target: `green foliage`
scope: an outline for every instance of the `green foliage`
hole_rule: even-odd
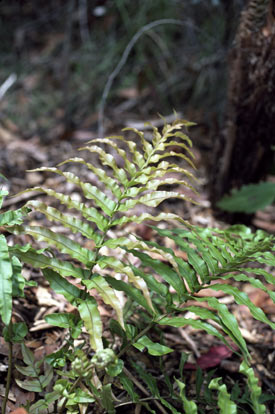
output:
[[[77,233],[94,243],[93,251],[79,244],[75,238],[56,233],[48,228],[23,224],[21,220],[4,227],[13,234],[28,234],[48,248],[37,249],[29,245],[8,247],[3,243],[3,264],[11,267],[12,257],[42,270],[45,278],[56,293],[62,294],[79,311],[77,316],[63,313],[46,316],[48,323],[69,330],[68,341],[60,350],[46,357],[43,375],[40,371],[42,364],[34,361],[32,354],[24,348],[26,367],[18,367],[20,373],[32,379],[18,382],[22,387],[42,394],[43,398],[29,408],[30,413],[44,413],[48,404],[57,404],[62,413],[66,408],[67,413],[82,412],[88,404],[95,404],[102,412],[113,413],[126,402],[114,398],[117,382],[127,393],[130,400],[144,405],[149,412],[154,412],[150,404],[177,414],[178,407],[183,407],[186,412],[197,412],[196,402],[186,397],[183,377],[174,383],[164,374],[169,391],[168,397],[161,395],[156,378],[142,367],[138,360],[130,362],[138,380],[144,382],[151,397],[145,401],[140,396],[133,377],[125,367],[123,358],[131,347],[159,359],[174,351],[163,342],[161,335],[163,326],[182,327],[188,325],[212,335],[232,349],[232,343],[245,361],[241,371],[248,379],[252,407],[259,414],[262,406],[259,402],[260,390],[249,367],[250,355],[236,319],[226,306],[215,297],[203,296],[204,289],[209,288],[230,294],[237,304],[246,305],[254,318],[274,328],[275,324],[232,282],[247,283],[268,293],[274,302],[275,295],[263,282],[274,285],[274,276],[263,269],[262,265],[274,266],[274,237],[260,231],[253,233],[245,226],[235,226],[224,231],[216,229],[204,229],[192,226],[182,218],[172,213],[149,214],[144,212],[138,216],[131,210],[139,204],[155,208],[168,198],[193,201],[184,195],[167,189],[170,185],[181,184],[193,190],[194,177],[190,170],[172,162],[170,156],[177,157],[194,168],[190,138],[179,130],[191,124],[186,121],[177,121],[170,125],[165,125],[161,133],[154,127],[152,141],[148,141],[142,132],[131,129],[138,136],[138,142],[119,136],[92,140],[84,149],[96,155],[104,169],[77,157],[64,162],[57,168],[41,168],[34,170],[55,173],[76,186],[82,194],[83,202],[49,188],[37,187],[25,191],[36,191],[50,196],[65,208],[51,207],[38,200],[30,200],[24,208],[44,214],[47,219],[70,230],[72,236]],[[173,250],[159,243],[146,241],[132,234],[115,238],[110,230],[128,223],[141,223],[148,220],[157,222],[174,220],[180,224],[179,228],[166,230],[153,226],[159,240],[169,239],[188,256],[187,262],[177,256]],[[236,403],[230,402],[229,393],[219,379],[212,379],[211,388],[218,391],[218,400],[211,396],[210,400],[219,407],[221,414],[234,413]],[[108,343],[103,336],[103,326],[97,301],[98,297],[113,309],[116,319],[110,321],[110,332],[114,338],[114,343]],[[60,168],[69,162],[79,164],[96,175],[105,190],[91,184],[73,173]],[[78,338],[84,325],[93,356],[84,350],[82,345],[74,346],[74,340]],[[2,310],[3,315],[10,315],[11,291],[5,289]],[[124,309],[120,301],[119,292],[123,292],[127,299]],[[52,383],[52,392],[47,394],[44,389]],[[185,362],[184,357],[179,365],[182,374]],[[53,385],[53,371],[59,377]],[[139,265],[133,265],[133,256],[138,259]],[[77,279],[77,286],[70,280],[69,276]],[[187,306],[189,299],[198,305]],[[105,150],[109,146],[113,150],[112,155]],[[6,283],[10,286],[11,270]],[[207,308],[199,306],[202,302],[207,303]],[[172,151],[177,146],[182,152]],[[168,178],[167,173],[173,173],[173,178]],[[155,253],[164,260],[155,259]]]
[[[263,182],[256,184],[250,184],[242,187],[238,191],[237,189],[233,190],[231,195],[223,197],[218,203],[218,207],[226,211],[233,212],[241,212],[249,214],[254,213],[258,210],[260,210],[273,203],[275,198],[275,183],[271,182]]]
[[[13,255],[5,237],[4,234],[0,234],[0,315],[2,320],[5,325],[9,325],[11,319],[12,309],[12,297],[19,297],[24,295],[24,288],[28,283],[21,274],[21,264],[17,257]],[[24,207],[14,211],[7,211],[0,214],[0,226],[6,226],[7,228],[10,226],[22,224],[24,218],[31,209]],[[0,189],[0,209],[4,201],[4,197],[8,195],[8,191]]]

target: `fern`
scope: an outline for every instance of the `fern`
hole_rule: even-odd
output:
[[[152,143],[147,141],[142,132],[133,129],[141,141],[142,151],[138,150],[135,142],[119,136],[94,140],[84,149],[97,154],[101,163],[114,176],[109,176],[103,169],[97,168],[82,158],[72,158],[60,164],[78,163],[83,165],[94,173],[110,192],[111,196],[72,173],[55,168],[43,167],[35,170],[55,173],[64,177],[66,181],[77,186],[86,200],[91,200],[92,204],[78,202],[66,195],[47,188],[37,187],[26,190],[42,192],[53,197],[68,208],[77,211],[78,215],[64,213],[39,201],[29,201],[26,207],[42,213],[51,221],[61,224],[73,233],[80,233],[85,237],[94,241],[95,245],[94,252],[83,247],[68,237],[54,232],[44,227],[23,225],[14,226],[12,230],[15,234],[28,234],[40,242],[44,242],[51,247],[79,262],[79,266],[67,261],[63,261],[31,249],[25,252],[16,245],[12,252],[24,262],[43,269],[51,269],[51,273],[44,271],[45,277],[52,281],[54,271],[56,280],[62,277],[73,276],[81,279],[84,290],[78,298],[73,299],[83,318],[85,326],[90,335],[92,349],[97,351],[102,349],[102,328],[96,302],[88,293],[88,289],[96,289],[105,303],[112,306],[122,327],[124,326],[120,305],[113,285],[119,283],[124,291],[123,282],[96,274],[93,269],[96,264],[102,269],[108,269],[112,272],[124,274],[128,277],[127,293],[132,292],[152,315],[156,313],[150,297],[149,289],[143,278],[135,274],[129,265],[112,255],[105,256],[101,254],[101,249],[105,247],[115,249],[119,247],[130,249],[141,249],[149,252],[158,251],[157,247],[151,247],[136,238],[122,237],[118,239],[108,239],[107,232],[115,226],[131,222],[142,222],[146,220],[176,220],[187,225],[183,219],[174,214],[161,213],[155,216],[145,213],[139,216],[131,215],[121,216],[122,212],[129,211],[138,204],[156,208],[161,202],[170,198],[193,201],[184,195],[171,191],[160,190],[161,185],[182,184],[194,190],[189,180],[195,180],[193,173],[166,160],[172,155],[180,157],[193,167],[193,155],[190,149],[191,143],[189,137],[178,130],[190,124],[185,121],[178,121],[164,127],[161,135],[154,127]],[[95,144],[103,144],[111,147],[124,162],[124,169],[118,166],[115,157]],[[186,150],[187,154],[170,152],[171,146]],[[179,177],[171,179],[165,176],[170,172],[177,173]],[[129,150],[131,157],[117,143],[125,144]],[[188,182],[181,179],[184,174]],[[139,290],[144,298],[138,294]]]
[[[274,247],[274,238],[259,230],[254,234],[246,226],[233,226],[225,231],[214,229],[202,229],[197,227],[192,230],[175,229],[171,230],[162,230],[154,227],[160,236],[171,238],[180,249],[188,254],[188,263],[176,256],[172,250],[159,246],[159,248],[172,255],[178,267],[173,270],[176,276],[181,277],[182,293],[174,302],[173,309],[182,316],[165,317],[158,322],[162,325],[181,326],[189,325],[205,330],[226,343],[226,337],[229,336],[239,348],[247,362],[249,355],[245,341],[242,336],[235,318],[228,308],[215,297],[202,297],[203,290],[209,287],[215,291],[222,291],[232,296],[237,304],[246,305],[255,319],[267,324],[274,329],[275,324],[267,318],[263,311],[252,303],[248,296],[233,284],[232,281],[249,283],[256,288],[261,289],[268,294],[275,303],[275,295],[273,291],[267,288],[260,278],[264,279],[268,284],[275,285],[275,277],[260,267],[260,265],[275,266]],[[185,306],[184,304],[188,299],[199,303],[206,302],[212,310],[206,309],[199,306]],[[150,265],[150,256],[132,251],[132,253],[137,255],[146,266]],[[184,314],[190,310],[196,315],[196,319],[185,319]],[[220,326],[220,332],[206,321],[213,321]],[[160,275],[164,274],[166,265],[159,263]],[[181,291],[176,288],[177,294]],[[200,296],[195,295],[200,291]],[[227,281],[231,283],[223,283]]]
[[[48,247],[39,250],[30,245],[9,247],[9,254],[18,260],[41,269],[52,289],[61,294],[78,309],[78,318],[74,322],[63,314],[49,317],[49,323],[69,329],[72,340],[77,338],[83,323],[88,333],[94,354],[91,361],[78,350],[64,350],[64,359],[73,362],[75,357],[86,362],[82,372],[68,372],[66,380],[58,380],[53,389],[62,395],[61,406],[73,411],[80,401],[93,401],[110,414],[116,411],[109,377],[116,376],[134,402],[138,399],[130,374],[123,367],[122,357],[131,345],[141,351],[147,348],[149,354],[158,357],[174,351],[160,342],[153,342],[147,333],[156,326],[160,331],[163,326],[182,327],[188,325],[217,337],[222,342],[232,348],[232,341],[245,361],[244,375],[253,378],[248,371],[250,356],[236,319],[226,306],[216,298],[201,295],[205,288],[222,291],[233,296],[236,303],[247,305],[254,318],[274,328],[275,324],[231,281],[248,283],[268,293],[274,302],[275,295],[264,283],[274,284],[274,276],[266,271],[261,265],[275,266],[274,237],[259,231],[254,234],[244,226],[233,227],[224,231],[216,229],[203,229],[192,226],[176,214],[162,212],[156,215],[146,212],[136,216],[133,209],[139,204],[150,207],[156,207],[165,200],[174,199],[193,202],[191,198],[168,189],[171,185],[180,184],[195,192],[194,184],[196,180],[190,169],[194,167],[190,138],[180,130],[192,124],[186,121],[175,121],[172,125],[166,124],[161,133],[154,127],[152,141],[148,142],[143,133],[135,129],[129,131],[137,135],[138,142],[119,136],[95,139],[82,149],[96,155],[103,168],[95,166],[83,158],[75,157],[63,162],[56,168],[43,167],[35,170],[59,175],[78,188],[82,195],[83,202],[50,188],[37,187],[26,190],[46,194],[65,208],[49,206],[38,200],[30,200],[24,208],[41,213],[51,222],[57,223],[71,232],[72,236],[79,234],[85,239],[91,240],[94,245],[93,251],[78,243],[74,237],[69,237],[45,227],[22,224],[22,220],[11,222],[7,230],[15,234],[28,234]],[[132,235],[111,238],[113,228],[131,223],[141,223],[147,221],[154,222],[167,221],[178,222],[180,227],[172,230],[165,230],[152,226],[162,239],[168,236],[188,257],[187,262],[177,256],[173,250],[153,242],[149,242]],[[94,292],[116,312],[117,321],[111,320],[110,331],[121,338],[121,348],[117,356],[103,341],[103,326]],[[127,308],[132,303],[144,312],[148,324],[140,330],[128,323],[127,314],[123,309],[118,294],[120,290],[128,297]],[[137,365],[133,367],[147,386],[156,402],[174,413],[178,411],[159,392],[155,380]],[[63,171],[63,166],[69,163],[78,165],[93,173],[104,187],[103,191],[70,171]],[[225,412],[228,396],[226,389],[217,381],[212,385],[219,393],[221,414]],[[180,392],[180,398],[185,410],[190,409],[196,413],[196,404],[185,397],[183,383],[177,382]],[[60,353],[49,357],[50,364],[57,368],[61,357]],[[255,393],[251,393],[254,407],[258,406],[258,387],[253,383]],[[180,167],[171,161],[171,156],[180,158],[189,168]],[[140,266],[133,266],[129,253],[139,259]],[[80,282],[77,287],[68,277],[75,277]],[[39,401],[30,412],[39,412]],[[186,306],[188,299],[199,305]],[[201,301],[207,303],[208,308],[199,307]],[[164,260],[157,260],[154,256],[155,252]],[[194,319],[186,316],[190,311],[194,314]],[[41,407],[47,405],[47,400],[41,400]],[[107,153],[108,146],[116,156]],[[177,146],[181,152],[172,151]],[[178,178],[169,178],[169,173]],[[88,394],[83,392],[84,388],[89,390]],[[231,404],[233,413],[236,405]]]

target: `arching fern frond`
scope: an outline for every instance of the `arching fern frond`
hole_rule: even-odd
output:
[[[152,315],[156,313],[146,281],[131,266],[117,257],[116,249],[138,250],[150,254],[156,252],[168,258],[173,268],[172,272],[176,276],[174,281],[167,275],[168,280],[184,294],[185,288],[179,276],[178,264],[169,252],[162,252],[155,246],[150,246],[140,240],[126,237],[114,239],[109,239],[108,232],[112,227],[134,222],[141,223],[147,220],[158,221],[176,220],[187,225],[181,217],[171,213],[162,213],[155,215],[143,212],[139,215],[130,213],[138,204],[150,207],[156,207],[165,200],[172,198],[193,202],[191,198],[174,191],[163,190],[162,188],[177,185],[184,186],[195,193],[196,191],[190,180],[195,181],[195,177],[189,169],[170,162],[171,157],[179,157],[190,166],[195,168],[192,160],[194,156],[191,150],[191,140],[180,129],[190,124],[186,121],[176,121],[170,125],[165,125],[161,134],[154,126],[152,140],[148,141],[143,132],[133,129],[124,129],[135,133],[140,142],[127,139],[121,136],[95,139],[79,150],[91,152],[103,168],[83,158],[73,157],[60,163],[57,168],[44,166],[33,171],[57,174],[69,183],[74,185],[81,194],[82,202],[67,195],[49,188],[35,187],[27,190],[46,194],[65,206],[70,212],[64,212],[56,207],[48,206],[40,201],[28,201],[28,207],[45,215],[50,222],[54,222],[75,234],[79,233],[85,238],[93,241],[95,246],[93,251],[81,246],[78,242],[64,235],[43,227],[27,225],[15,226],[10,230],[17,234],[28,234],[38,241],[47,245],[51,253],[37,252],[33,249],[23,252],[19,248],[18,257],[33,265],[42,269],[51,269],[62,277],[72,276],[80,278],[84,290],[95,288],[105,303],[113,307],[118,317],[119,322],[123,326],[123,319],[115,293],[116,288],[136,298],[138,303],[143,305]],[[79,165],[95,175],[100,182],[100,189],[72,172],[62,170],[71,163]],[[90,301],[89,307],[79,308],[87,320],[87,315],[94,306],[94,301]],[[54,256],[56,251],[69,257],[72,261],[63,262]],[[113,278],[117,274],[127,276],[128,283]],[[101,345],[101,340],[92,337],[92,346]],[[102,249],[108,248],[110,253],[106,256]],[[86,329],[91,331],[91,326],[87,323]],[[173,151],[176,146],[181,153]],[[168,177],[168,173],[173,173],[173,177]],[[49,283],[54,283],[52,277]],[[99,274],[101,268],[104,273]],[[112,153],[107,152],[109,147]]]

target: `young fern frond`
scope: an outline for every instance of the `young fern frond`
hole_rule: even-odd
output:
[[[239,347],[245,358],[249,358],[248,350],[235,318],[224,304],[220,303],[215,297],[203,296],[203,290],[210,287],[214,291],[221,291],[234,298],[235,303],[247,306],[254,318],[268,325],[274,329],[275,323],[268,319],[264,312],[251,301],[246,293],[231,283],[226,283],[226,281],[248,282],[253,286],[266,292],[275,303],[275,293],[266,287],[263,282],[259,280],[259,276],[268,283],[275,285],[275,277],[259,266],[264,264],[275,268],[274,243],[275,238],[261,231],[254,233],[244,226],[234,226],[226,230],[194,228],[193,230],[176,229],[172,230],[164,230],[154,227],[160,236],[172,239],[178,248],[187,253],[188,258],[187,262],[176,256],[172,250],[158,245],[159,249],[174,256],[174,259],[177,263],[181,277],[175,286],[175,279],[167,279],[167,266],[160,262],[157,264],[145,253],[130,251],[141,260],[142,266],[149,266],[165,280],[172,285],[179,295],[181,285],[187,284],[187,291],[182,292],[182,298],[177,295],[174,300],[174,308],[181,316],[161,319],[159,323],[163,325],[182,326],[195,324],[199,322],[204,324],[204,330],[209,333],[209,325],[205,325],[204,319],[215,321],[220,327],[224,334],[230,337]],[[213,310],[211,314],[200,306],[184,307],[180,305],[186,300],[191,300],[199,303],[206,302]],[[184,318],[185,313],[192,311],[196,316],[196,321],[191,321]],[[151,246],[155,243],[145,242]],[[150,287],[154,292],[154,286]],[[200,290],[200,296],[196,295]],[[217,337],[217,333],[212,332]]]
[[[71,238],[42,227],[25,225],[13,227],[12,232],[19,234],[28,234],[37,240],[73,259],[73,263],[61,260],[30,248],[25,251],[18,249],[17,255],[26,262],[42,269],[52,269],[56,274],[56,278],[72,276],[81,278],[88,305],[79,304],[78,307],[91,338],[92,347],[100,350],[102,345],[98,336],[101,328],[95,330],[88,322],[88,315],[95,304],[87,290],[93,289],[97,290],[103,301],[115,309],[119,323],[124,326],[121,310],[115,291],[122,290],[133,297],[153,315],[157,314],[152,302],[146,280],[131,268],[128,264],[116,257],[116,250],[107,256],[102,255],[101,248],[136,250],[152,253],[161,253],[171,264],[177,281],[180,277],[178,265],[170,253],[161,251],[155,246],[150,246],[133,236],[114,239],[108,238],[108,231],[113,227],[133,222],[140,223],[147,220],[156,221],[176,220],[184,224],[189,225],[180,217],[171,213],[162,213],[155,215],[144,212],[138,216],[130,212],[138,204],[155,208],[162,202],[170,198],[193,201],[188,197],[175,191],[162,190],[163,186],[182,185],[195,192],[195,188],[189,181],[196,181],[191,171],[168,161],[171,156],[179,156],[194,168],[190,139],[178,130],[190,123],[183,121],[176,121],[171,125],[165,125],[161,134],[154,126],[152,142],[147,141],[143,133],[135,129],[125,128],[137,134],[141,142],[141,149],[139,144],[120,136],[95,139],[79,150],[86,150],[96,155],[104,168],[99,168],[82,158],[74,157],[60,163],[59,168],[42,167],[33,171],[54,173],[63,177],[67,182],[76,185],[86,202],[78,202],[67,195],[48,188],[36,187],[25,191],[35,191],[49,195],[74,212],[64,213],[57,208],[48,206],[40,201],[28,201],[27,207],[44,214],[50,222],[54,222],[68,229],[74,234],[78,233],[94,242],[95,246],[93,251],[83,247]],[[60,167],[69,163],[79,164],[92,171],[105,187],[105,192],[71,172],[61,170]],[[129,284],[106,275],[106,271],[111,274],[125,274]],[[172,149],[176,147],[187,154],[175,153]],[[110,147],[116,156],[105,151],[105,147]],[[95,272],[94,265],[97,265],[97,271],[104,270],[102,276]],[[167,177],[167,173],[173,173],[173,178]],[[174,286],[180,286],[168,277]]]

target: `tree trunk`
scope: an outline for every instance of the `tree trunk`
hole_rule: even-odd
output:
[[[240,22],[235,41],[235,45],[233,50],[228,91],[228,100],[225,127],[216,144],[211,181],[210,196],[215,212],[219,215],[218,211],[215,207],[216,202],[233,188],[239,188],[244,184],[257,182],[264,178],[272,162],[274,153],[271,148],[275,143],[275,0],[250,0],[247,7],[242,13]],[[226,218],[233,222],[241,218],[235,215],[229,215]]]

